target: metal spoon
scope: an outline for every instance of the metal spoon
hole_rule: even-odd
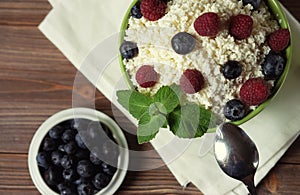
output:
[[[235,125],[230,123],[223,123],[217,127],[217,133],[214,145],[214,149],[215,157],[220,167],[225,173],[231,177],[241,181],[247,186],[247,188],[251,195],[257,195],[256,190],[254,184],[254,176],[258,166],[259,162],[259,158],[258,151],[254,143],[246,133],[242,129]]]

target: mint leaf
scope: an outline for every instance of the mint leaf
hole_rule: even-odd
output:
[[[152,103],[152,99],[149,97],[138,92],[134,90],[121,90],[117,92],[118,102],[125,108],[129,111],[131,115],[135,117],[136,119],[140,119],[142,115],[146,112],[148,112],[149,105]]]
[[[197,129],[198,129],[199,117],[199,112],[198,108],[189,104],[188,104],[181,107],[177,107],[173,112],[169,114],[168,121],[170,128],[170,129],[176,136],[184,138],[192,138],[196,137]]]
[[[171,84],[173,85],[170,85],[170,88],[176,93],[178,98],[179,98],[179,101],[182,97],[183,93],[180,86],[175,84]]]
[[[208,129],[216,127],[217,121],[217,120],[216,116],[212,114],[212,112],[200,106],[199,107],[200,113],[199,124],[200,124],[198,128],[199,128],[205,133],[206,133]]]
[[[136,91],[134,91],[131,95],[129,101],[129,111],[136,119],[140,119],[142,115],[146,112],[148,112],[148,109],[151,103],[152,103],[152,99],[151,98]]]
[[[118,98],[117,100],[125,109],[129,111],[129,99],[132,92],[132,90],[120,90],[116,92],[117,98]]]
[[[165,124],[166,120],[166,118],[164,115],[160,114],[159,114],[152,116],[148,113],[146,113],[140,118],[137,131],[138,143],[141,144],[147,142],[148,142],[154,138],[158,132],[160,127],[161,127]]]
[[[171,112],[178,106],[180,102],[179,103],[179,98],[177,94],[178,91],[174,91],[171,87],[167,86],[164,86],[160,88],[154,96],[154,102],[160,102],[165,107],[167,114]]]
[[[167,113],[167,111],[165,107],[162,103],[158,102],[156,102],[152,103],[149,107],[149,110],[148,111],[151,116],[158,115],[156,114],[161,114],[166,115]]]
[[[207,130],[210,126],[211,114],[211,112],[205,109],[194,103],[188,103],[180,107],[177,107],[174,111],[170,113],[168,117],[168,121],[170,128],[171,131],[177,136],[183,138],[193,138],[202,136]]]

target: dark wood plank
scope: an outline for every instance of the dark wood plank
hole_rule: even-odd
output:
[[[12,154],[14,155],[6,154],[0,154],[0,189],[2,190],[6,189],[7,190],[12,189],[33,190],[34,188],[32,181],[29,175],[27,161],[27,155],[23,154]]]
[[[36,27],[28,27],[0,26],[0,38],[1,42],[0,53],[0,66],[2,70],[0,74],[0,126],[2,133],[7,136],[0,136],[0,152],[8,152],[27,153],[28,145],[34,132],[44,120],[56,112],[66,108],[72,107],[72,101],[73,85],[77,70],[68,61],[39,31]],[[82,102],[87,102],[86,98],[91,98],[91,85],[83,76],[79,74],[78,88],[75,97]],[[97,92],[99,101],[105,103],[104,97]]]
[[[278,164],[267,176],[258,187],[258,194],[261,195],[279,194],[286,195],[299,195],[300,191],[299,192],[300,170],[300,165],[286,164]]]
[[[185,190],[175,181],[173,176],[169,174],[169,170],[165,167],[162,167],[157,169],[147,171],[139,172],[128,172],[127,176],[126,176],[123,184],[119,190],[117,194],[172,194],[202,194],[193,185],[189,185]]]
[[[298,137],[296,141],[293,144],[288,150],[285,154],[280,160],[279,163],[286,164],[300,164],[300,137]]]
[[[10,25],[33,26],[37,26],[47,14],[52,7],[51,6],[46,0],[27,0],[21,1],[13,0],[15,1],[7,0],[1,0],[0,5],[0,25]]]

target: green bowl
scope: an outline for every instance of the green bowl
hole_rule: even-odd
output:
[[[259,105],[256,109],[252,111],[246,116],[242,119],[238,121],[233,122],[234,124],[239,125],[240,125],[251,119],[262,111],[275,97],[278,93],[284,82],[288,74],[291,65],[292,55],[292,37],[291,35],[290,42],[290,43],[287,49],[286,47],[286,56],[287,60],[284,72],[282,74],[279,79],[278,79],[270,96],[266,101]],[[290,26],[288,22],[285,14],[278,0],[264,0],[277,20],[278,21],[281,28],[285,28],[289,29],[290,33],[292,33]],[[124,40],[125,30],[127,29],[128,25],[128,20],[130,16],[130,12],[131,8],[140,0],[133,0],[133,1],[129,7],[123,19],[120,30],[119,45],[119,47]],[[126,80],[129,87],[129,88],[134,89],[134,87],[127,72],[121,55],[119,55],[119,61],[121,70]]]
[[[287,60],[284,72],[282,74],[275,84],[273,91],[270,97],[264,102],[242,119],[233,123],[240,125],[251,119],[262,111],[275,97],[278,93],[284,82],[288,74],[291,65],[292,55],[292,35],[290,38],[290,43],[288,47],[287,49],[286,47],[286,56]],[[285,14],[278,0],[266,0],[266,2],[274,16],[276,17],[277,21],[280,21],[279,24],[281,28],[286,28],[292,33],[290,26],[288,22]]]

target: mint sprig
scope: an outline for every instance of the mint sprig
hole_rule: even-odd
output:
[[[202,136],[207,130],[209,127],[211,120],[212,116],[211,112],[198,105],[194,103],[187,103],[182,106],[176,108],[168,117],[168,123],[171,131],[177,136],[183,138],[193,138]]]
[[[170,113],[179,105],[179,98],[175,91],[172,88],[168,86],[162,86],[154,96],[154,102],[158,102],[162,104],[165,108],[168,115]]]
[[[126,109],[130,112],[132,116],[133,116],[137,119],[140,119],[144,113],[146,113],[148,110],[150,105],[153,101],[151,98],[134,90],[119,90],[121,91],[117,91],[118,102]]]
[[[212,117],[212,113],[200,106],[194,103],[187,102],[183,100],[183,94],[180,89],[180,87],[174,84],[175,85],[161,87],[153,97],[149,97],[134,90],[121,90],[117,92],[118,102],[126,109],[138,120],[138,126],[137,131],[138,143],[141,144],[152,140],[156,135],[161,127],[169,126],[171,131],[177,136],[183,138],[193,138],[202,136],[210,126],[210,124]]]
[[[138,124],[137,135],[138,139],[138,143],[141,144],[149,141],[155,137],[161,127],[165,124],[166,120],[166,116],[162,114],[157,114],[152,116],[148,113],[145,113],[140,119]]]

